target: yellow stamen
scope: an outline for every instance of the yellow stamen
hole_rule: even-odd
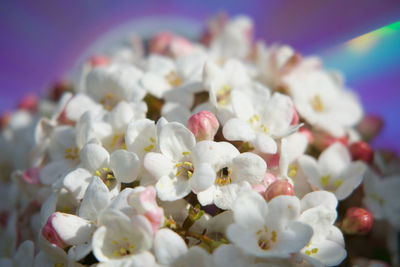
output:
[[[314,248],[310,251],[315,254],[316,253],[318,252],[318,248]]]
[[[272,233],[271,241],[274,242],[276,242],[277,235],[276,231],[273,230]]]
[[[186,166],[192,166],[192,163],[187,161],[185,161],[184,164]]]
[[[191,153],[189,151],[186,151],[182,152],[182,155],[189,155]]]
[[[193,173],[191,171],[187,171],[187,174],[188,178],[192,178]]]
[[[331,178],[331,175],[326,175],[328,176],[323,176],[319,179],[321,179],[321,183],[324,187],[328,186],[329,182]]]
[[[311,101],[311,105],[313,109],[317,112],[322,112],[324,109],[323,103],[320,96],[319,95],[315,95]]]
[[[150,141],[154,143],[155,141],[156,140],[152,137],[148,138],[150,139]]]
[[[145,147],[144,150],[147,152],[153,151],[151,150],[155,147],[154,144],[150,144],[150,145]]]
[[[179,167],[182,165],[182,162],[179,162],[174,166]]]
[[[305,252],[306,255],[310,256],[311,255],[311,251],[307,250]]]
[[[334,180],[333,184],[335,188],[337,188],[345,181],[343,179],[339,179],[335,181]]]

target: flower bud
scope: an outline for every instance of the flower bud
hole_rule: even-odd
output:
[[[22,175],[22,180],[29,184],[36,184],[34,185],[40,184],[39,174],[41,170],[41,168],[37,167],[35,168],[31,168],[25,171]]]
[[[350,145],[349,149],[353,160],[361,160],[367,163],[372,163],[373,159],[373,153],[374,155],[372,148],[366,143],[362,141],[358,141],[360,142],[356,142]]]
[[[94,55],[96,56],[92,56],[89,60],[89,63],[91,67],[104,66],[106,66],[110,64],[110,58],[104,55]]]
[[[304,127],[302,127],[299,129],[299,133],[303,134],[307,139],[309,143],[310,144],[314,142],[314,136],[312,132],[308,129]]]
[[[0,129],[4,129],[8,126],[10,119],[11,113],[7,111],[5,112],[1,115],[0,116]]]
[[[34,112],[37,110],[38,104],[39,101],[37,96],[33,95],[25,95],[20,101],[18,105],[18,109]]]
[[[214,114],[208,111],[200,111],[200,112],[191,116],[188,121],[188,127],[191,132],[195,135],[197,141],[208,140],[213,140],[215,135],[218,131],[219,125],[218,121]]]
[[[274,182],[267,188],[265,195],[265,199],[268,201],[269,201],[274,198],[281,195],[286,195],[293,196],[294,194],[294,190],[292,185],[286,180],[278,180]]]
[[[181,56],[191,53],[193,50],[193,44],[188,40],[181,36],[175,35],[171,33],[165,32],[157,35],[153,37],[150,41],[150,52],[174,57]]]
[[[371,230],[373,221],[373,217],[371,213],[368,211],[364,209],[356,207],[353,207],[347,210],[346,215],[343,221],[341,229],[346,233],[349,234],[366,234]]]
[[[42,236],[51,243],[61,248],[64,248],[69,245],[75,245],[82,244],[90,240],[91,236],[95,229],[93,224],[86,220],[78,216],[59,212],[54,212],[48,219],[45,225],[42,230]]]
[[[358,132],[362,135],[363,139],[367,141],[367,142],[372,139],[379,134],[382,129],[383,125],[383,121],[382,118],[376,115],[366,115],[357,126],[357,128]]]

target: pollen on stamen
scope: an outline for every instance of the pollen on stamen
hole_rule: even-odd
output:
[[[182,155],[189,155],[191,153],[189,151],[186,151],[182,152]]]
[[[151,144],[145,147],[144,148],[145,151],[148,152],[152,151],[155,146],[153,145],[155,144]]]

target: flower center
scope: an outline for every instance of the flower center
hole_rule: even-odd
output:
[[[173,87],[179,87],[182,83],[182,78],[174,71],[170,71],[169,74],[167,74],[165,78],[166,78],[169,84]]]
[[[125,138],[125,133],[121,133],[123,134],[114,134],[113,139],[112,137],[111,147],[116,148],[126,149]]]
[[[134,250],[134,245],[129,243],[128,239],[126,238],[121,238],[123,239],[119,242],[118,242],[114,240],[111,241],[112,243],[115,247],[113,254],[115,257],[119,257],[133,254]]]
[[[342,179],[338,179],[334,180],[330,179],[332,178],[331,175],[325,175],[327,176],[322,176],[320,177],[321,183],[326,189],[331,190],[335,190],[345,181]]]
[[[253,116],[249,118],[249,122],[253,125],[253,127],[259,130],[260,130],[265,133],[268,133],[268,128],[265,124],[260,122],[260,118],[258,114],[254,114]]]
[[[188,156],[191,153],[188,151],[184,152],[182,152],[183,158],[180,162],[177,162],[175,166],[177,169],[175,176],[177,177],[180,176],[186,179],[190,179],[192,177],[194,169],[194,167]]]
[[[217,91],[217,103],[220,105],[226,105],[230,103],[230,96],[231,90],[230,86],[226,84],[227,85],[222,86],[222,88]]]
[[[116,184],[116,179],[112,171],[108,168],[105,167],[101,169],[96,171],[95,170],[95,175],[102,179],[102,180],[109,189],[110,190],[114,188]]]
[[[263,250],[269,250],[277,240],[277,232],[274,230],[273,229],[270,233],[267,226],[264,226],[264,228],[257,231],[256,234],[258,238],[258,246]]]
[[[314,254],[318,253],[319,249],[315,247],[313,248],[311,248],[312,244],[310,241],[309,245],[308,243],[305,248],[308,248],[304,250],[304,253],[309,256],[312,256],[310,255]]]
[[[316,95],[312,98],[311,103],[312,108],[313,106],[314,111],[318,112],[322,112],[324,109],[324,107],[320,96],[318,95]]]
[[[215,183],[222,186],[229,184],[232,182],[231,179],[230,174],[231,176],[231,170],[227,167],[225,167],[223,168],[217,172],[217,177]]]
[[[65,149],[65,154],[64,158],[67,159],[75,160],[76,159],[79,157],[79,151],[78,147],[74,147],[76,148],[69,148]]]
[[[144,151],[147,152],[148,152],[152,151],[155,147],[155,142],[156,142],[155,138],[151,137],[148,139],[150,140],[150,144],[148,146],[144,147]]]
[[[106,93],[99,101],[99,103],[103,105],[103,106],[106,110],[111,111],[116,105],[119,101],[112,93]]]

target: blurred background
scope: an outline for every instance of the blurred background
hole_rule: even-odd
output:
[[[276,42],[289,44],[305,55],[317,54],[322,57],[327,68],[341,70],[345,75],[348,87],[358,92],[361,97],[366,112],[383,116],[385,123],[384,130],[374,142],[375,147],[391,148],[400,151],[400,126],[398,117],[400,113],[400,21],[400,1],[396,0],[339,0],[331,1],[309,0],[300,1],[264,0],[249,0],[209,1],[181,0],[145,1],[121,0],[117,1],[103,0],[56,1],[56,0],[21,1],[4,0],[0,1],[0,113],[14,108],[21,97],[32,92],[39,93],[44,92],[53,82],[63,78],[75,66],[77,61],[95,44],[106,35],[118,28],[126,28],[135,25],[157,27],[161,25],[180,29],[193,36],[203,28],[204,20],[222,10],[231,16],[239,14],[249,15],[255,22],[256,38],[264,39],[267,43]]]

